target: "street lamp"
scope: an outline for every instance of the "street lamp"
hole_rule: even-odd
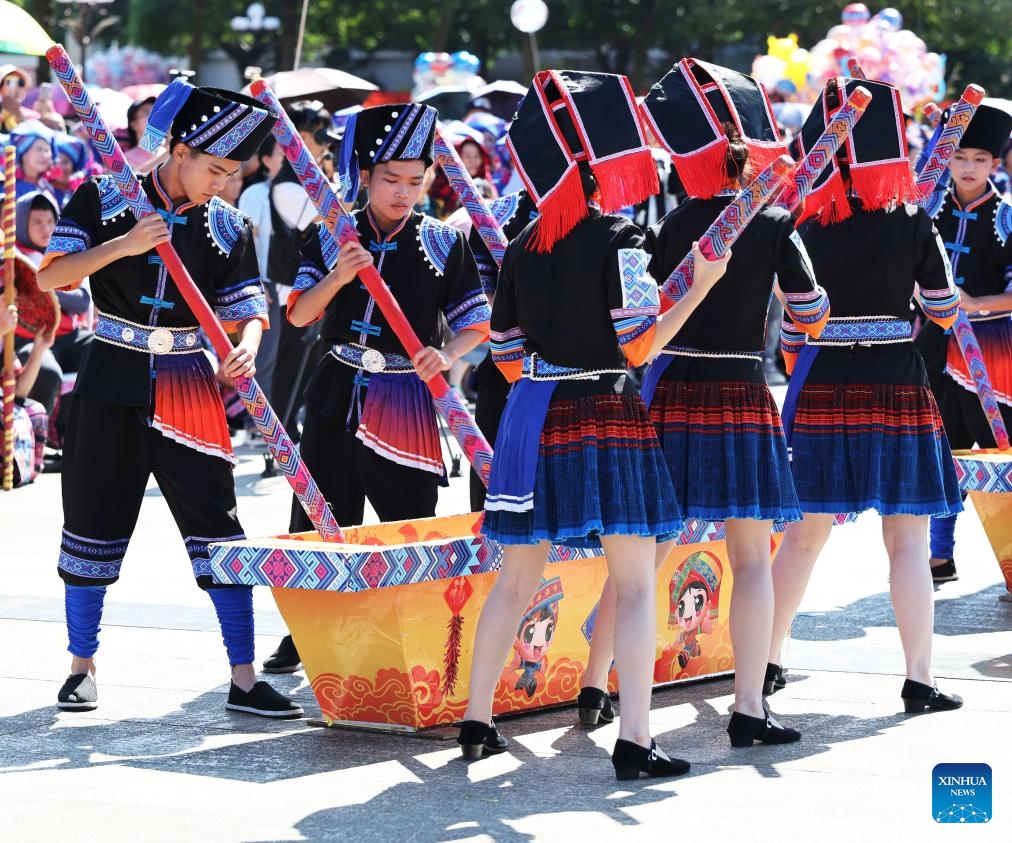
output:
[[[230,22],[230,29],[240,37],[238,46],[228,45],[223,46],[240,68],[248,71],[252,67],[264,65],[259,59],[265,53],[273,40],[276,32],[280,29],[281,22],[278,17],[267,15],[265,7],[259,1],[248,6],[245,16],[233,17]],[[248,33],[250,40],[245,37]]]
[[[80,46],[80,67],[82,75],[86,72],[86,55],[88,46],[102,31],[120,22],[119,16],[109,15],[106,7],[114,0],[56,0],[60,4],[70,7],[63,13],[63,21],[66,28]]]
[[[543,0],[515,0],[510,9],[510,19],[515,28],[527,35],[525,62],[528,70],[527,77],[531,79],[540,67],[540,60],[535,33],[543,28],[547,21],[549,9]]]

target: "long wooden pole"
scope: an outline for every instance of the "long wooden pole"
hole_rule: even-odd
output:
[[[343,541],[343,536],[327,503],[261,388],[252,377],[235,378],[235,388],[318,533],[324,541]],[[154,208],[126,161],[114,137],[92,101],[64,48],[55,44],[46,55],[70,102],[87,129],[108,173],[113,179],[134,215],[139,219],[154,212]],[[190,309],[194,313],[220,358],[224,358],[234,349],[226,333],[203,297],[171,243],[164,243],[155,248],[166,268]]]
[[[2,209],[2,224],[4,240],[4,308],[9,308],[15,301],[15,296],[16,184],[15,169],[16,149],[8,144],[4,151],[4,197]],[[2,386],[4,434],[2,472],[2,489],[7,492],[13,488],[14,451],[14,403],[15,397],[14,344],[15,334],[13,328],[4,338],[3,363],[3,382]]]

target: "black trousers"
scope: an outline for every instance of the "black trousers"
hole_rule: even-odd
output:
[[[153,473],[183,539],[199,586],[211,587],[208,543],[244,538],[237,516],[232,466],[221,458],[202,453],[175,442],[148,425],[147,408],[114,405],[80,395],[72,395],[62,473],[64,530],[58,569],[62,580],[73,585],[107,585],[116,581],[143,502],[147,480]]]
[[[477,394],[475,413],[476,424],[493,448],[502,416],[504,411],[511,386],[492,361],[490,353],[481,362],[476,370]],[[472,468],[470,474],[470,503],[472,511],[481,511],[484,507],[486,488],[480,477]]]

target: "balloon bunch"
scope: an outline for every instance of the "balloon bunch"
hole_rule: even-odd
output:
[[[797,36],[792,34],[785,38],[769,36],[767,53],[756,57],[751,73],[777,99],[813,102],[827,81],[833,76],[844,75],[843,62],[851,56],[857,59],[868,78],[886,82],[900,88],[905,108],[912,108],[930,101],[941,101],[945,93],[946,55],[928,51],[925,42],[912,32],[903,28],[903,16],[894,8],[886,8],[873,15],[864,3],[850,3],[843,10],[840,25],[832,27],[824,38],[809,50],[800,47]]]
[[[89,84],[96,84],[102,87],[118,90],[131,85],[158,83],[166,83],[170,81],[169,69],[180,64],[181,60],[165,57],[145,49],[128,45],[121,48],[115,44],[108,49],[89,53],[86,64],[86,78]]]
[[[480,61],[476,56],[466,51],[459,51],[451,54],[443,52],[428,52],[420,54],[414,63],[413,74],[413,96],[417,96],[437,87],[450,86],[475,89],[485,83],[477,74],[480,67]]]
[[[945,94],[946,55],[928,51],[924,41],[911,31],[903,28],[903,16],[894,8],[884,8],[873,16],[864,3],[851,3],[843,9],[841,24],[831,28],[826,37],[811,49],[809,59],[809,78],[820,87],[831,77],[841,73],[841,62],[849,56],[855,57],[868,77],[894,85],[901,91],[904,107],[910,109],[930,101],[941,101]]]
[[[807,93],[810,56],[809,51],[799,46],[797,35],[792,33],[785,38],[780,38],[770,35],[767,40],[768,47],[767,54],[757,56],[753,63],[751,75],[763,85],[770,93],[777,92],[785,99],[808,101],[810,98]]]

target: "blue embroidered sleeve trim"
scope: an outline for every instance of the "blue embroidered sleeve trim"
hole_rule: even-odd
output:
[[[313,263],[305,262],[301,265],[293,285],[293,289],[297,291],[303,292],[312,288],[323,279],[324,275]]]
[[[213,309],[218,319],[224,322],[241,322],[253,318],[267,315],[268,311],[265,295],[261,295],[254,297],[248,298],[226,306],[217,306]]]
[[[129,211],[129,206],[122,194],[116,186],[111,176],[99,176],[94,179],[98,190],[101,210],[100,215],[103,223],[107,223],[112,220],[126,215]]]
[[[515,361],[523,357],[526,335],[518,326],[505,332],[490,332],[490,349],[493,362],[504,363]]]
[[[57,256],[82,252],[92,247],[92,237],[87,231],[66,223],[61,223],[56,229],[45,253]]]
[[[423,217],[420,223],[418,237],[421,248],[429,263],[439,275],[443,274],[452,248],[456,244],[460,234],[458,230],[437,221],[429,217]]]
[[[451,331],[457,333],[464,329],[479,325],[487,325],[491,318],[491,311],[484,293],[476,293],[452,306],[444,312]]]
[[[259,279],[251,279],[225,290],[217,290],[214,301],[214,310],[219,319],[226,322],[238,322],[268,314],[266,299],[262,285]]]
[[[229,255],[240,238],[247,224],[246,218],[239,211],[216,197],[207,205],[206,224],[210,239],[223,254]]]
[[[1003,199],[998,202],[995,213],[994,228],[997,236],[1002,245],[1006,244],[1012,231],[1012,203],[1005,199]]]

